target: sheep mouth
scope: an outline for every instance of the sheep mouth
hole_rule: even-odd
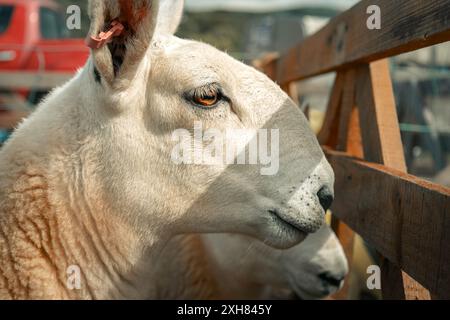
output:
[[[300,226],[292,223],[283,218],[278,210],[274,209],[270,209],[272,210],[268,210],[268,211],[277,223],[283,227],[283,228],[293,232],[300,233],[303,235],[307,235],[309,232]]]

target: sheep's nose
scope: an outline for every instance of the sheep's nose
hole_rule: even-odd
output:
[[[326,285],[330,285],[339,288],[344,280],[345,276],[341,276],[333,275],[327,272],[325,272],[318,275],[318,276]]]
[[[334,199],[333,193],[329,187],[325,186],[318,191],[317,195],[319,199],[319,201],[324,210],[326,211],[330,208],[332,203]]]

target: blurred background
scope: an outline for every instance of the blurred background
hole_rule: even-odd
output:
[[[20,120],[32,111],[49,90],[70,78],[76,70],[82,67],[89,53],[83,42],[89,25],[86,9],[87,1],[59,0],[0,0],[0,144],[7,140],[11,132]],[[332,18],[355,4],[356,0],[186,0],[186,12],[177,36],[208,42],[247,64],[267,53],[282,52],[318,30]],[[409,172],[435,182],[450,186],[450,45],[446,43],[391,59],[391,68],[405,153]],[[331,74],[297,83],[299,107],[309,106],[312,125],[316,132],[320,129],[335,75]],[[365,290],[365,266],[372,263],[376,256],[361,243],[356,242],[355,246],[361,246],[359,255],[360,271],[357,264],[352,273],[351,298],[378,299],[379,292]],[[81,10],[81,24],[79,29],[69,30],[66,23],[69,16],[66,9],[75,3]]]

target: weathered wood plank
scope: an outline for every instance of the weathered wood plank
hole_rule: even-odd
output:
[[[348,299],[350,284],[350,277],[352,270],[353,255],[354,243],[354,233],[345,223],[338,219],[336,215],[332,214],[331,226],[339,240],[342,246],[348,262],[349,266],[349,272],[346,276],[344,282],[344,286],[337,293],[333,295],[333,298],[340,300]]]
[[[349,120],[351,116],[352,110],[355,105],[354,101],[355,73],[351,70],[347,72],[341,72],[337,74],[333,88],[331,93],[326,115],[319,137],[323,144],[325,144],[334,149],[346,151],[349,132]],[[336,299],[347,299],[349,294],[350,280],[352,269],[354,238],[354,233],[344,222],[340,220],[333,214],[332,216],[331,225],[342,245],[349,264],[349,272],[346,277],[343,288],[332,297]]]
[[[47,72],[43,73],[29,72],[8,72],[0,71],[0,89],[5,90],[3,89],[11,90],[29,88],[40,90],[48,90],[61,85],[66,82],[75,75],[71,73],[57,73]]]
[[[351,111],[348,127],[348,132],[347,141],[346,152],[355,157],[363,159],[364,155],[361,130],[359,120],[359,110],[355,105]]]
[[[316,34],[308,38],[277,59],[268,60],[265,69],[270,69],[272,74],[276,69],[276,76],[272,77],[281,85],[332,71],[337,71],[362,62],[366,63],[440,43],[450,41],[450,2],[446,0],[420,1],[398,0],[380,0],[375,3],[371,0],[364,0],[334,19]],[[369,16],[366,11],[369,6],[374,4],[378,5],[381,10],[382,25],[380,30],[369,30],[365,24]]]
[[[281,87],[282,90],[288,94],[288,95],[297,106],[300,106],[299,97],[296,83],[290,83]]]
[[[359,109],[361,127],[365,159],[369,161],[379,163],[406,172],[407,170],[405,161],[398,120],[392,83],[389,70],[389,65],[387,60],[381,60],[368,65],[364,65],[359,68],[357,72],[356,89],[356,103]]]
[[[276,66],[274,62],[275,61],[279,58],[279,54],[277,53],[268,53],[263,56],[259,59],[253,61],[253,66],[257,69],[266,74],[269,78],[274,79],[276,76]]]
[[[340,151],[347,151],[348,144],[348,140],[350,136],[350,119],[352,115],[353,110],[356,106],[355,101],[355,72],[352,68],[345,73],[345,80],[344,87],[342,95],[342,102],[339,114],[340,114],[338,122],[339,127],[337,139],[337,146],[333,149]]]
[[[321,145],[326,145],[334,148],[337,144],[339,119],[340,115],[340,110],[342,102],[342,98],[345,82],[346,72],[338,72],[331,92],[324,121],[321,129],[318,135],[318,139]]]
[[[397,170],[377,164],[369,163],[352,158],[343,153],[324,148],[336,175],[336,188],[339,192],[332,207],[333,212],[372,245],[385,257],[412,276],[434,294],[443,299],[450,299],[450,189],[430,183]]]
[[[384,59],[359,67],[357,73],[356,90],[357,94],[356,103],[360,110],[360,120],[365,160],[382,164],[388,167],[407,172],[397,115],[393,90],[388,61]],[[394,265],[391,266],[389,261],[384,258],[382,269],[382,290],[384,299],[406,299],[410,300],[421,299],[430,299],[429,292],[409,276]]]

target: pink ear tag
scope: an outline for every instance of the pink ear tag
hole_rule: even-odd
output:
[[[92,36],[88,36],[85,41],[85,43],[89,48],[94,49],[98,49],[102,47],[106,44],[112,41],[112,38],[116,37],[121,35],[124,29],[124,28],[123,24],[116,20],[115,20],[111,22],[109,30],[102,32],[97,36],[99,37]]]

